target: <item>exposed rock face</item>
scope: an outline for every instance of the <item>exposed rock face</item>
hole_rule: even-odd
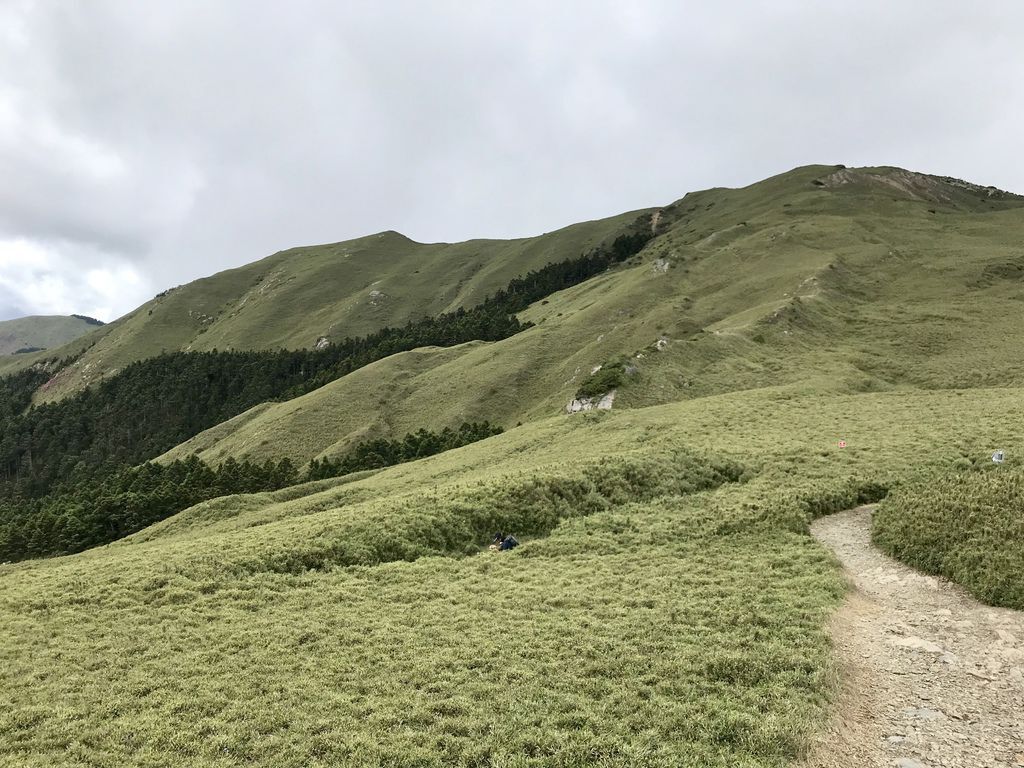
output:
[[[566,407],[566,412],[570,414],[584,411],[597,410],[611,410],[616,396],[616,391],[612,390],[599,398],[583,398],[573,399]]]
[[[1021,196],[990,186],[982,186],[952,177],[931,175],[894,168],[882,173],[868,173],[861,169],[849,169],[843,168],[824,178],[820,186],[835,187],[851,184],[869,184],[886,186],[912,199],[941,203],[952,202],[952,190],[961,190],[980,197],[996,199],[1021,199]]]

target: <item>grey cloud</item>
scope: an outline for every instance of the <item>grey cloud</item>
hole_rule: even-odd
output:
[[[99,1],[88,4],[14,3],[0,14],[0,200],[0,239],[63,243],[64,264],[84,270],[81,251],[138,268],[154,286],[175,284],[294,245],[337,240],[393,227],[420,241],[527,235],[584,219],[670,201],[695,188],[744,184],[804,163],[897,164],[1024,191],[1024,171],[1012,157],[1024,116],[1024,5],[1008,0],[971,7],[952,0],[834,4],[789,1],[700,3],[529,2],[337,3],[319,0],[282,4],[180,2],[165,4]]]
[[[31,313],[23,305],[18,295],[14,292],[0,285],[0,320],[10,319],[25,316]]]

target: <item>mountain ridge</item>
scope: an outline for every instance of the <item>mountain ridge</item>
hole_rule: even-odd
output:
[[[839,392],[912,386],[939,387],[977,386],[996,381],[1024,384],[1024,374],[1006,340],[988,339],[989,322],[996,317],[1008,327],[1018,328],[1019,283],[999,277],[1020,260],[1016,234],[1024,231],[1021,200],[1012,195],[990,211],[986,188],[953,189],[939,215],[914,194],[891,198],[890,187],[871,178],[891,170],[810,166],[737,190],[721,188],[693,193],[659,210],[657,235],[640,255],[615,271],[560,292],[519,314],[535,327],[502,341],[455,348],[424,370],[420,353],[407,353],[375,363],[374,372],[360,371],[293,401],[261,405],[258,412],[196,436],[165,455],[165,461],[198,452],[206,460],[289,457],[300,462],[343,452],[356,441],[424,426],[439,428],[465,419],[486,418],[506,425],[541,418],[563,410],[592,369],[618,359],[632,360],[614,407],[640,407],[762,386],[799,386],[814,371],[816,386]],[[866,176],[832,190],[814,183],[838,171]],[[416,386],[375,388],[374,374],[396,383],[407,375]],[[943,299],[970,289],[972,293],[947,304]]]
[[[0,321],[0,356],[28,355],[50,349],[62,347],[70,342],[95,330],[97,326],[104,326],[103,322],[81,315],[33,315],[24,317]]]
[[[540,236],[507,241],[473,240],[451,244],[421,244],[391,231],[324,246],[308,246],[281,251],[258,261],[161,292],[152,300],[76,344],[0,368],[0,374],[51,358],[74,359],[39,396],[37,402],[50,402],[72,394],[131,363],[167,351],[189,351],[312,348],[327,341],[365,335],[390,326],[476,304],[520,274],[591,249],[627,229],[645,211],[632,211],[605,219],[575,224]]]

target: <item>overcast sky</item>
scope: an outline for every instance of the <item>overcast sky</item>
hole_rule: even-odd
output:
[[[526,236],[582,220],[672,201],[695,188],[743,185],[805,163],[889,164],[952,175],[1024,193],[1024,1],[935,0],[707,2],[410,0],[406,2],[201,0],[84,2],[0,0],[0,319],[35,313],[82,313],[113,320],[163,289],[297,245],[335,241],[393,228],[421,241]]]

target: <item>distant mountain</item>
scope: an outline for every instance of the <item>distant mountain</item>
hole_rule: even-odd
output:
[[[69,316],[31,316],[0,322],[0,356],[23,354],[60,347],[104,325],[102,321],[81,315]]]
[[[0,374],[23,368],[44,357],[77,358],[76,364],[65,369],[40,396],[47,400],[61,399],[118,372],[134,362],[172,351],[307,349],[430,316],[477,304],[515,278],[551,263],[580,255],[624,231],[644,212],[638,210],[597,221],[581,223],[535,237],[506,240],[474,240],[458,243],[422,244],[391,230],[340,243],[289,249],[244,266],[166,290],[126,316],[108,324],[85,344],[75,343],[33,358],[0,361]]]

